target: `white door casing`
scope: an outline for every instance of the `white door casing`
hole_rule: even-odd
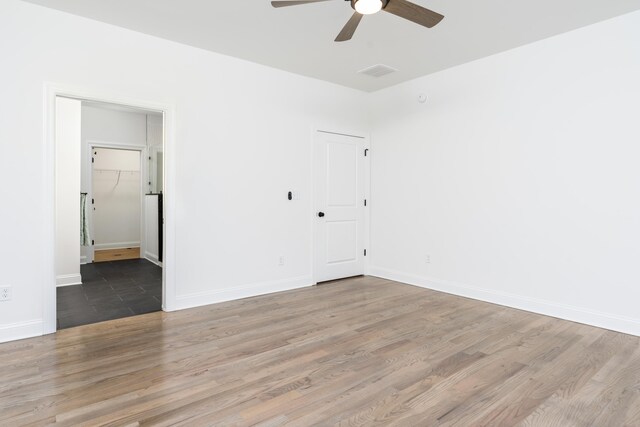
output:
[[[315,281],[320,282],[365,274],[365,201],[366,197],[365,138],[318,131],[315,138],[314,161],[315,227]]]
[[[96,242],[89,251],[93,254],[95,250],[131,247],[140,247],[141,258],[144,258],[145,248],[145,229],[144,225],[145,215],[144,191],[147,180],[145,174],[146,168],[147,150],[145,146],[103,143],[90,145],[90,172],[89,189],[93,204],[90,211],[90,227],[92,239]],[[134,206],[129,203],[134,197],[138,197],[138,201]],[[118,193],[120,197],[105,199]],[[105,238],[110,239],[110,243],[105,244]],[[119,170],[120,166],[124,166],[123,170]],[[119,187],[113,184],[119,182]]]
[[[56,165],[56,97],[63,97],[122,105],[163,113],[163,122],[164,184],[163,188],[164,204],[163,277],[163,311],[173,311],[178,309],[175,272],[175,172],[176,168],[174,151],[175,147],[175,106],[161,101],[144,101],[139,99],[104,91],[99,88],[87,88],[49,83],[43,85],[45,102],[43,114],[44,138],[44,158],[45,184],[48,189],[45,193],[43,202],[46,207],[47,213],[44,226],[46,230],[42,247],[42,261],[48,273],[43,279],[42,289],[43,301],[43,311],[42,334],[55,333],[57,329],[56,314],[56,264],[55,259],[57,240],[55,219],[56,201],[56,181],[55,177]]]
[[[94,164],[92,159],[96,149],[114,149],[140,152],[140,195],[141,199],[140,210],[141,208],[140,223],[141,230],[140,237],[140,248],[141,254],[145,254],[146,243],[147,237],[144,231],[146,218],[144,200],[148,183],[147,179],[148,171],[147,162],[148,154],[148,150],[146,146],[141,144],[137,145],[109,141],[87,140],[88,149],[84,161],[87,163],[86,174],[83,179],[87,184],[87,189],[90,201],[96,198],[93,191],[93,174]],[[94,240],[95,235],[94,220],[94,205],[90,204],[89,227],[91,239]],[[93,262],[96,248],[93,244],[87,248],[87,262]]]

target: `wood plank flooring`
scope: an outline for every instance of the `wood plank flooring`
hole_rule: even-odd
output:
[[[122,248],[118,249],[98,250],[94,251],[94,262],[105,262],[125,260],[138,259],[140,258],[140,250],[139,246],[134,248]]]
[[[365,276],[289,292],[263,296],[173,313],[156,313],[64,330],[50,336],[0,345],[0,426],[80,425],[291,426],[640,426],[640,338]]]

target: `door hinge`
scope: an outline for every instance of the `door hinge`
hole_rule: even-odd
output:
[[[364,201],[364,205],[366,208],[367,204],[367,199],[365,199]]]
[[[93,197],[91,200],[92,205],[93,204],[95,204],[95,200]]]
[[[95,245],[95,240],[92,240],[92,245]]]
[[[96,162],[95,161],[95,158],[92,157],[92,163]]]
[[[364,152],[364,156],[367,157],[369,149],[365,149]]]
[[[367,251],[365,248],[364,253],[365,258],[367,255]]]

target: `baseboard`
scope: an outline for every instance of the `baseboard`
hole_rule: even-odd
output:
[[[293,278],[282,280],[263,282],[229,288],[182,295],[176,296],[176,310],[198,307],[261,295],[291,290],[312,286],[313,280],[311,276],[301,276]]]
[[[81,256],[80,259],[80,264],[82,265],[87,264],[89,263],[87,259],[87,256]]]
[[[146,252],[144,258],[147,260],[160,267],[163,267],[163,263],[160,261],[158,259],[157,255],[151,254],[148,252]]]
[[[105,250],[118,249],[135,248],[140,247],[140,242],[138,241],[136,242],[121,242],[111,243],[95,244],[94,247],[95,250]]]
[[[43,335],[43,323],[42,319],[28,321],[4,325],[0,325],[0,343],[1,343],[35,337]]]
[[[162,268],[163,267],[163,263],[159,261],[146,257],[143,259],[145,259],[150,262]]]
[[[56,277],[56,286],[59,287],[67,286],[76,285],[82,284],[82,279],[80,274],[73,274],[69,275],[60,275]]]
[[[523,310],[607,329],[633,335],[640,336],[640,319],[631,318],[551,301],[495,291],[438,279],[413,275],[393,270],[376,267],[370,267],[370,275],[433,290]]]

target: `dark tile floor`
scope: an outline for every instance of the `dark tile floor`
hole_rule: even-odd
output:
[[[144,259],[118,261],[81,265],[81,272],[83,284],[57,288],[57,308],[58,330],[81,325],[137,315],[161,310],[162,294],[162,268]]]

